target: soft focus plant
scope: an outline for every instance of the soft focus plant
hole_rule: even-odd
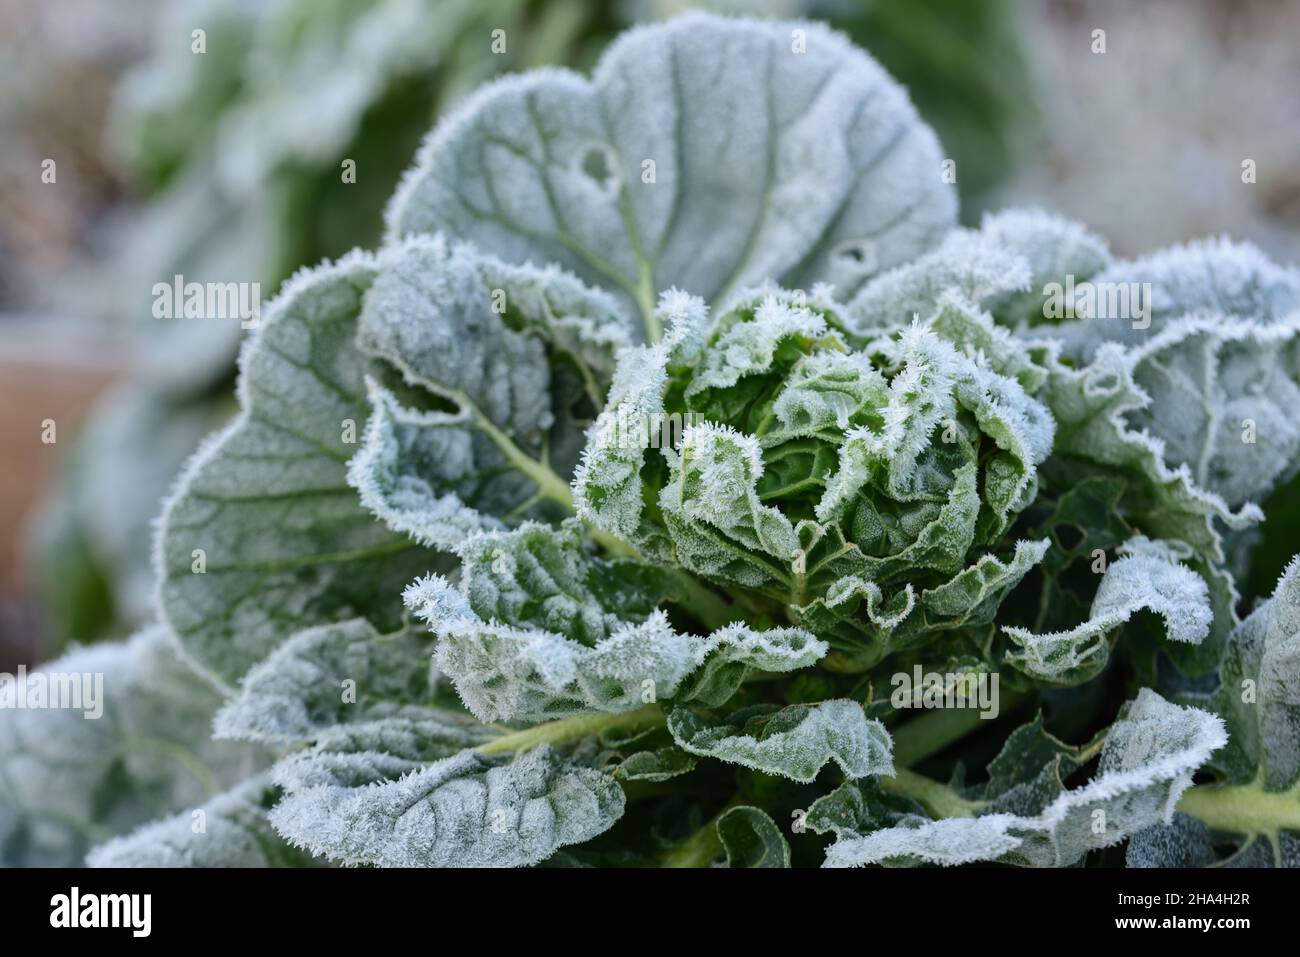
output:
[[[294,276],[242,349],[238,415],[186,467],[158,522],[158,628],[61,666],[111,672],[109,712],[93,729],[57,712],[6,712],[0,746],[0,845],[13,860],[117,864],[619,865],[730,866],[1117,862],[1121,843],[1132,865],[1295,863],[1300,829],[1295,565],[1244,621],[1236,581],[1265,497],[1300,464],[1300,435],[1289,412],[1300,388],[1300,277],[1248,247],[1218,240],[1120,262],[1086,229],[1035,210],[1000,213],[961,230],[941,147],[894,82],[842,37],[814,23],[766,23],[691,15],[623,35],[589,77],[550,69],[490,83],[437,125],[388,208],[386,243]],[[1051,286],[1140,287],[1139,316],[1113,316],[1044,301]],[[980,682],[1000,698],[988,708],[913,714]],[[185,784],[195,772],[220,792],[206,803],[207,831],[194,834]],[[946,685],[897,694],[911,674],[943,674]],[[167,808],[181,813],[99,844]],[[140,740],[165,740],[170,766]]]

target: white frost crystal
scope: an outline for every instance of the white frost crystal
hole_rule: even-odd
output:
[[[1085,786],[1062,792],[1034,817],[994,812],[960,820],[916,821],[858,836],[841,836],[828,852],[826,866],[858,866],[890,860],[915,860],[945,865],[982,860],[1005,860],[1037,866],[1070,866],[1092,850],[1114,845],[1151,824],[1170,821],[1181,794],[1191,783],[1191,775],[1228,741],[1222,720],[1211,713],[1172,704],[1144,688],[1106,735],[1097,776]]]

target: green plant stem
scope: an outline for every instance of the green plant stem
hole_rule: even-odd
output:
[[[640,559],[640,554],[636,549],[625,541],[598,528],[588,525],[586,531],[589,537],[600,546],[609,555],[613,557],[635,558]]]
[[[939,752],[949,745],[978,729],[985,720],[980,717],[981,712],[975,708],[934,709],[901,725],[892,732],[895,764],[900,767],[909,767]],[[1012,710],[1029,699],[1027,694],[1007,690],[999,695],[999,714]]]
[[[663,329],[655,307],[655,293],[651,268],[647,265],[643,264],[636,293],[636,297],[644,322],[648,342],[652,344],[659,342],[663,336]]]
[[[685,841],[675,846],[662,857],[660,864],[666,868],[699,868],[708,867],[717,857],[722,850],[722,845],[717,830],[717,824],[724,813],[741,803],[740,794],[732,797],[708,822],[696,831]]]
[[[984,803],[965,799],[948,785],[912,771],[909,767],[935,754],[979,728],[983,720],[978,709],[964,708],[931,711],[898,727],[893,733],[896,774],[892,777],[881,776],[878,783],[887,791],[916,800],[936,818],[971,817],[984,807]],[[1028,695],[1014,691],[1001,693],[999,713],[1011,710],[1028,700]]]
[[[745,615],[739,607],[728,603],[721,595],[709,588],[689,574],[683,572],[676,576],[685,593],[683,607],[702,624],[713,631],[731,623],[745,620]]]
[[[174,742],[150,737],[131,737],[125,742],[128,750],[164,754],[176,761],[191,773],[208,796],[216,795],[220,790],[215,776],[210,768],[191,750]]]
[[[569,484],[546,465],[530,456],[519,448],[510,437],[501,430],[464,395],[456,395],[458,402],[468,409],[475,424],[505,456],[509,463],[536,483],[540,494],[560,504],[569,510],[573,511],[573,499]]]
[[[477,747],[475,751],[487,755],[507,754],[530,749],[543,744],[562,744],[605,730],[641,728],[662,724],[667,720],[658,704],[651,704],[635,711],[618,714],[601,713],[580,715],[575,717],[548,722],[504,735]]]
[[[533,458],[524,452],[464,395],[456,397],[470,412],[477,425],[501,451],[512,465],[535,482],[538,487],[537,497],[554,501],[570,512],[575,512],[575,505],[570,485],[546,464]],[[744,617],[735,613],[723,598],[684,572],[677,577],[684,589],[691,610],[705,624],[713,629]],[[587,527],[588,536],[609,554],[615,556],[639,558],[639,553],[635,547],[621,539],[599,528]]]
[[[1257,784],[1232,786],[1202,785],[1189,788],[1183,795],[1178,805],[1178,810],[1197,818],[1214,830],[1243,834],[1275,834],[1280,830],[1300,830],[1300,796],[1293,792],[1266,792]]]
[[[880,777],[879,782],[883,789],[892,793],[912,798],[920,803],[936,818],[971,817],[985,806],[985,802],[974,802],[963,798],[947,785],[903,768],[898,768],[894,777]]]
[[[572,514],[576,511],[571,486],[545,463],[530,456],[521,449],[468,399],[463,393],[456,398],[469,411],[477,426],[505,456],[511,465],[530,478],[539,487],[535,498],[547,499],[556,503]],[[639,557],[639,553],[632,545],[600,529],[588,526],[588,536],[610,554],[625,557]]]
[[[931,711],[897,728],[894,733],[894,760],[898,769],[894,777],[880,777],[880,784],[885,790],[917,800],[933,815],[940,818],[974,816],[985,804],[967,800],[947,785],[911,771],[909,767],[940,751],[978,728],[982,720],[977,709],[966,708]],[[1028,699],[1028,695],[1017,692],[1007,692],[1000,695],[1000,713],[1013,709]]]

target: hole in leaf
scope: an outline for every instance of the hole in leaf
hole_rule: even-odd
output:
[[[832,253],[834,259],[856,272],[869,273],[878,271],[878,265],[876,247],[874,243],[868,240],[848,240],[835,247]]]
[[[612,193],[618,191],[619,175],[613,150],[605,144],[592,144],[581,154],[580,167],[583,173],[605,192]]]

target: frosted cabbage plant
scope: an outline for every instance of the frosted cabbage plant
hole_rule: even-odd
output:
[[[941,148],[896,84],[845,39],[813,23],[764,23],[693,15],[625,34],[589,77],[552,69],[491,83],[436,126],[390,205],[386,243],[293,277],[243,347],[237,417],[191,460],[162,511],[156,554],[160,626],[107,655],[113,720],[93,732],[54,713],[0,713],[0,845],[9,859],[120,865],[183,864],[837,866],[997,862],[1011,865],[1293,863],[1300,859],[1297,570],[1288,568],[1273,598],[1242,620],[1237,574],[1264,499],[1300,465],[1300,433],[1290,412],[1300,392],[1300,276],[1228,240],[1201,243],[1124,263],[1084,228],[1038,211],[1009,211],[959,230]],[[1088,311],[1045,309],[1045,289],[1091,283],[1146,288],[1141,323]],[[196,834],[192,778],[212,789]],[[162,736],[166,750],[140,753],[138,739]],[[978,711],[964,695],[991,690]]]

